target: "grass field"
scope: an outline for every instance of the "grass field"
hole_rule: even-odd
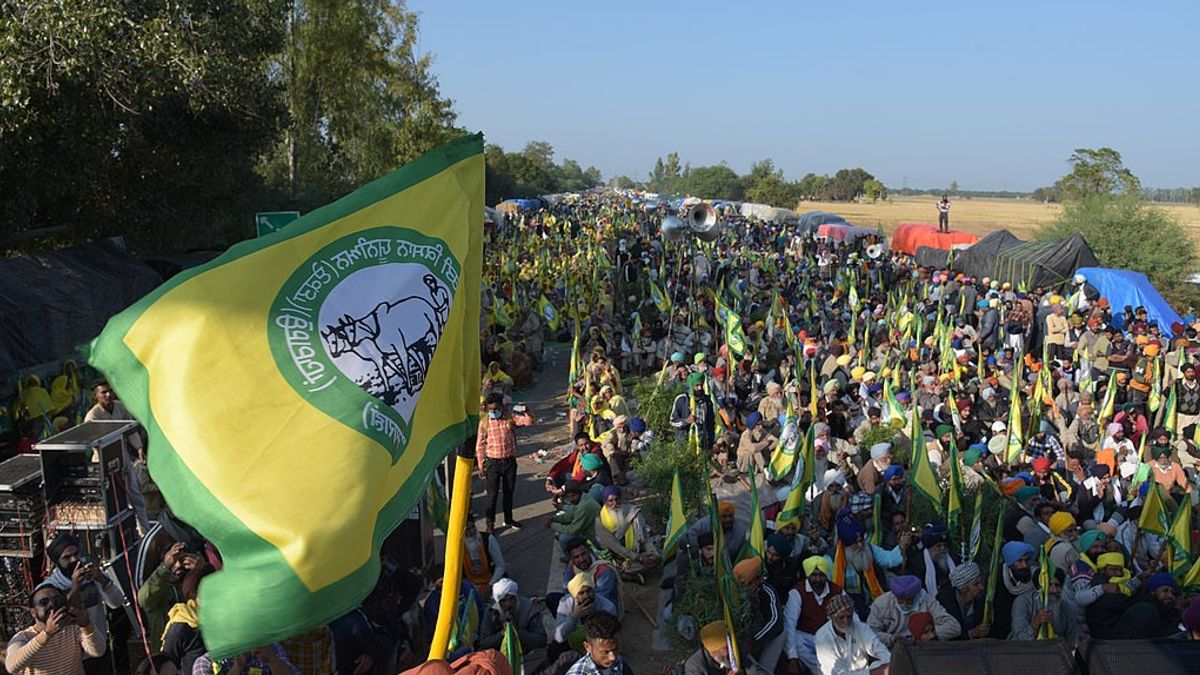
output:
[[[1055,220],[1061,207],[1056,204],[1046,204],[1025,199],[974,199],[958,198],[952,199],[950,222],[952,229],[962,230],[981,235],[999,229],[1007,229],[1020,238],[1029,238],[1038,225]],[[915,222],[937,224],[936,196],[900,197],[874,203],[803,202],[798,206],[797,211],[824,210],[841,215],[856,225],[870,227],[882,226],[884,230],[890,232],[900,223]],[[1179,219],[1192,233],[1194,239],[1200,244],[1200,207],[1192,205],[1160,204],[1160,206]]]

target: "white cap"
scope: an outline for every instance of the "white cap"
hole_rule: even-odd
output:
[[[1074,277],[1075,284],[1082,284],[1086,282],[1086,277],[1082,274],[1076,274]]]
[[[995,433],[1002,433],[1006,431],[1006,424],[1002,421],[996,420],[992,425],[991,430]]]

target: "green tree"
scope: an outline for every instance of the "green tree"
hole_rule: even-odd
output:
[[[958,196],[959,186],[956,180],[952,180],[949,185],[948,190],[950,195],[956,197]]]
[[[1196,271],[1198,261],[1194,242],[1181,222],[1160,207],[1139,201],[1135,196],[1093,195],[1066,203],[1061,214],[1057,220],[1039,229],[1037,236],[1043,239],[1062,239],[1078,232],[1086,239],[1102,265],[1111,268],[1135,270],[1144,273],[1157,288],[1165,294],[1179,291],[1185,286],[1187,276]]]
[[[825,198],[830,180],[828,176],[809,173],[804,176],[798,183],[797,188],[801,199],[812,200],[819,200]]]
[[[741,200],[743,192],[741,178],[727,165],[722,164],[717,166],[699,167],[690,170],[680,184],[680,190],[691,195],[707,198],[731,200]]]
[[[1097,149],[1077,148],[1068,159],[1073,169],[1056,184],[1061,196],[1066,199],[1081,199],[1093,196],[1119,194],[1137,197],[1141,192],[1140,180],[1124,166],[1120,153],[1111,148],[1104,147]]]
[[[615,176],[610,182],[610,185],[618,189],[631,189],[636,188],[639,184],[631,178],[625,175]]]
[[[886,198],[886,188],[881,182],[873,178],[864,182],[863,188],[865,196],[873,202],[877,201],[881,198]]]
[[[54,231],[55,244],[122,234],[140,251],[219,245],[247,236],[252,230],[252,213],[264,188],[254,170],[256,159],[274,143],[284,120],[280,83],[268,76],[267,60],[283,47],[286,5],[274,0],[233,0],[217,3],[195,0],[137,3],[112,0],[80,2],[0,2],[0,191],[0,246],[36,246],[35,232]]]
[[[431,68],[432,56],[418,53],[418,16],[401,0],[292,0],[286,3],[287,43],[270,70],[285,91],[290,122],[280,145],[263,161],[262,174],[301,209],[325,203],[462,133],[454,128],[455,114],[450,100],[441,97]]]
[[[866,181],[875,179],[871,174],[860,168],[853,169],[840,169],[829,182],[825,197],[833,201],[852,201],[864,193]]]

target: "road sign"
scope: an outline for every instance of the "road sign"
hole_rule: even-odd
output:
[[[299,211],[280,211],[278,212],[261,212],[255,214],[255,220],[257,231],[257,236],[260,237],[278,230],[300,217]]]

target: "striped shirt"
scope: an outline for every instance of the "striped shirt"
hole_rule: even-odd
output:
[[[495,419],[488,418],[480,423],[476,451],[478,463],[482,466],[484,459],[499,459],[514,458],[516,454],[516,441],[511,421],[507,418]]]
[[[65,625],[54,635],[48,636],[34,626],[16,633],[8,643],[5,658],[5,666],[8,672],[17,675],[84,675],[83,657],[99,657],[105,653],[105,638],[90,626],[85,631],[76,625]]]

